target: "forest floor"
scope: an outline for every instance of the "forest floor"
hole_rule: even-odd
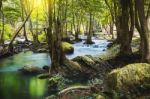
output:
[[[44,78],[48,79],[49,83],[48,84],[48,92],[50,96],[46,98],[49,99],[108,99],[106,98],[112,99],[116,99],[116,97],[120,99],[120,97],[126,99],[136,99],[136,97],[143,97],[140,99],[143,99],[149,97],[150,87],[149,88],[150,80],[150,72],[149,72],[150,65],[144,64],[140,64],[141,55],[137,53],[139,46],[140,42],[138,38],[134,38],[132,44],[132,46],[133,54],[126,56],[118,56],[119,49],[119,45],[114,45],[106,50],[103,54],[99,55],[92,55],[78,56],[73,59],[65,61],[64,65],[63,67],[58,69],[59,73],[52,75],[50,75],[39,68],[32,68],[33,70],[38,71],[38,75],[39,73],[41,74],[37,76],[42,79]],[[39,53],[43,52],[47,52],[47,46],[45,43],[40,45],[35,49],[39,49],[35,52]],[[116,90],[116,88],[114,89],[114,86],[118,86],[123,88],[122,83],[126,83],[124,84],[130,86],[125,86],[125,91],[129,93],[124,93],[124,89],[120,91]],[[138,90],[143,90],[143,92],[148,91],[144,94],[140,92],[136,91],[138,87]],[[50,68],[46,66],[42,68],[46,70]],[[134,90],[127,90],[128,87],[130,87]],[[145,75],[139,71],[141,69],[145,74],[147,75]],[[29,67],[24,67],[27,69],[31,69],[29,65]],[[131,64],[132,68],[128,68],[131,66],[127,66]],[[112,86],[108,84],[113,84],[113,88],[111,88]],[[137,86],[136,88],[132,87],[134,85]],[[73,48],[71,46],[71,53]],[[140,68],[138,70],[136,66]],[[142,83],[138,83],[140,82],[144,82],[144,84]],[[127,78],[125,77],[123,76],[127,76]],[[112,80],[108,80],[108,79],[108,78]],[[120,70],[117,69],[120,68]],[[135,74],[133,73],[136,72]],[[134,78],[132,79],[129,78]],[[115,82],[112,81],[117,81]],[[108,86],[109,85],[110,89]]]
[[[71,71],[71,73],[67,72],[67,75],[78,74],[74,76],[76,77],[69,78],[65,76],[61,76],[57,74],[49,79],[49,85],[50,83],[49,89],[52,89],[52,85],[54,84],[56,89],[56,94],[49,97],[46,99],[54,99],[59,97],[59,99],[121,99],[119,98],[128,99],[146,99],[150,98],[149,93],[150,95],[150,70],[150,65],[146,64],[140,63],[141,58],[140,54],[137,53],[139,45],[139,41],[138,39],[134,39],[132,43],[133,54],[126,56],[119,56],[117,55],[119,51],[119,47],[118,45],[114,45],[110,48],[106,50],[106,54],[105,52],[104,54],[99,56],[100,55],[92,56],[88,55],[74,58],[73,61],[74,61],[80,64],[82,73],[79,73],[75,72],[76,70]],[[131,87],[131,90],[128,89],[128,87]],[[60,80],[62,78],[65,80]],[[117,69],[120,68],[120,70]]]

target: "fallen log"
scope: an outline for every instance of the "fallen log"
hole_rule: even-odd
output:
[[[29,18],[32,12],[33,11],[31,11],[28,16],[27,16],[25,20],[19,28],[15,31],[14,35],[11,40],[9,44],[8,50],[11,51],[13,50],[13,42],[23,27]]]

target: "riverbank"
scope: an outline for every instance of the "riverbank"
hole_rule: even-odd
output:
[[[23,96],[29,99],[40,99],[46,97],[52,93],[48,91],[48,80],[39,79],[36,75],[32,75],[28,74],[28,75],[23,73],[23,74],[19,72],[18,74],[18,68],[19,69],[20,69],[24,66],[28,65],[35,66],[39,68],[43,68],[44,65],[48,66],[50,63],[50,59],[49,54],[45,53],[35,53],[31,51],[25,51],[6,58],[1,59],[0,62],[0,71],[1,75],[0,79],[1,83],[0,87],[1,89],[0,91],[4,93],[9,93],[9,96],[19,97]],[[94,55],[104,53],[108,43],[107,40],[100,40],[95,43],[96,44],[90,45],[83,45],[83,42],[79,42],[75,44],[73,44],[74,48],[74,54],[69,54],[66,56],[70,59],[71,59],[77,56],[80,56],[89,54]],[[61,87],[61,88],[65,88],[72,85],[76,85],[77,84],[76,79],[72,79],[72,81],[67,81],[67,83],[65,87]],[[9,87],[13,89],[14,93],[11,94],[9,91],[9,88],[5,89],[6,88],[2,86],[13,86],[15,87]],[[10,83],[10,81],[5,79],[10,78],[15,80],[19,86],[16,86],[15,83]],[[83,79],[78,79],[79,83],[84,83],[84,85],[86,81],[83,81],[87,78]],[[7,94],[3,94],[5,95],[0,95],[5,99],[7,99]],[[42,90],[40,91],[32,91],[35,86],[37,87],[37,90]],[[44,81],[47,83],[40,83],[40,81]],[[25,79],[26,81],[24,84]],[[33,78],[34,80],[34,81],[32,80]],[[28,90],[32,89],[31,90],[31,91]],[[33,93],[34,95],[34,96],[32,95]],[[14,74],[16,74],[17,72],[17,75]],[[32,85],[33,87],[30,86]],[[17,93],[20,92],[19,94]],[[66,77],[65,79],[67,79]],[[22,80],[23,78],[24,80]],[[62,78],[61,80],[63,80]],[[18,75],[18,78],[17,76]],[[5,85],[4,84],[5,82]],[[62,84],[63,86],[63,83]],[[42,85],[39,85],[40,84]],[[20,90],[21,89],[23,90]],[[42,91],[43,90],[45,91]]]
[[[73,82],[79,83],[78,85],[72,84],[74,85],[67,85],[69,86],[73,86],[68,88],[64,87],[59,89],[59,87],[60,81],[59,84],[55,83],[56,88],[58,88],[58,93],[47,98],[48,99],[59,99],[70,99],[79,99],[83,98],[88,99],[88,98],[95,99],[121,99],[119,98],[131,99],[140,97],[144,98],[148,98],[150,93],[150,89],[149,85],[150,81],[150,71],[149,73],[150,65],[146,64],[140,63],[141,58],[140,54],[136,53],[137,49],[136,51],[137,46],[132,49],[135,49],[133,54],[126,56],[117,56],[118,51],[119,47],[118,45],[114,45],[114,46],[107,50],[105,54],[96,57],[92,56],[88,56],[76,57],[76,58],[72,60],[75,60],[75,62],[77,58],[79,63],[82,64],[81,69],[83,65],[88,67],[88,70],[84,71],[85,74],[87,72],[85,71],[90,71],[89,65],[89,63],[93,69],[96,66],[90,59],[94,60],[95,63],[97,58],[99,60],[104,60],[97,64],[102,67],[101,68],[96,70],[100,71],[98,72],[94,71],[94,73],[99,74],[100,72],[100,75],[91,77],[92,78],[86,78],[85,82],[84,83],[78,82],[78,78]],[[126,88],[120,90],[109,87],[114,84],[115,88],[121,83],[123,83],[121,87],[119,88]],[[106,63],[109,65],[99,65],[102,63]],[[106,71],[102,77],[101,74],[103,74],[103,70],[107,70]],[[84,79],[84,77],[80,76],[76,76],[82,79]],[[128,87],[134,88],[132,90],[128,90]],[[144,72],[145,70],[145,73],[141,73],[140,69]],[[134,44],[138,42],[134,42],[133,41],[133,46]],[[90,76],[92,75],[91,71],[90,73],[89,72]],[[64,77],[63,79],[69,79]],[[135,79],[133,80],[131,82],[131,79]],[[143,91],[138,91],[138,90],[142,90]],[[120,70],[117,68],[121,68]],[[111,77],[111,81],[110,79],[109,77]],[[146,94],[144,94],[145,92],[146,90]],[[113,72],[118,71],[115,73]],[[88,64],[85,63],[87,62]],[[132,64],[130,65],[127,64]],[[125,77],[127,76],[128,78]],[[144,86],[142,87],[139,86]],[[124,92],[129,92],[127,93]]]
[[[39,90],[43,89],[47,91],[41,91],[41,93],[38,91],[33,91],[34,93],[34,97],[36,97],[36,99],[40,99],[40,97],[44,98],[49,96],[50,95],[49,99],[54,99],[60,96],[65,97],[70,97],[70,95],[75,97],[79,97],[90,98],[94,99],[97,97],[104,97],[111,98],[116,94],[114,93],[120,94],[120,92],[107,92],[108,88],[106,88],[104,84],[105,80],[110,73],[111,75],[111,72],[119,67],[120,68],[126,67],[127,63],[128,64],[139,62],[141,56],[137,54],[133,54],[128,56],[121,57],[117,55],[119,47],[118,45],[115,45],[110,48],[106,50],[108,42],[100,41],[102,42],[96,43],[93,45],[85,45],[84,46],[82,42],[74,44],[73,45],[75,50],[74,55],[72,54],[66,56],[71,60],[66,61],[63,67],[59,69],[59,73],[52,75],[47,74],[49,73],[45,73],[41,75],[36,76],[37,74],[30,77],[30,74],[19,74],[22,79],[27,80],[26,77],[27,78],[32,78],[27,81],[32,81],[33,77],[35,79],[32,84],[28,84],[33,86],[36,85],[36,86],[41,89],[36,89]],[[21,53],[14,56],[10,57],[6,60],[4,58],[4,60],[0,62],[1,67],[0,70],[4,76],[1,77],[1,82],[4,82],[4,78],[5,80],[6,78],[11,75],[5,75],[8,74],[6,72],[14,72],[19,69],[26,65],[26,63],[32,66],[37,66],[42,69],[44,65],[48,65],[43,68],[48,69],[47,66],[51,63],[49,62],[50,58],[49,55],[45,53],[41,53],[25,52],[26,53]],[[31,95],[31,91],[27,91],[26,87],[24,84],[25,87],[21,86],[18,86],[19,88],[21,87],[25,91],[24,96],[28,94],[30,96],[25,96],[29,98],[27,99],[33,99],[30,97],[33,93]],[[19,81],[21,80],[15,76],[13,76],[13,73],[9,73],[11,74],[12,78],[17,78],[18,84],[20,85]],[[46,83],[39,83],[39,81],[46,81]],[[76,92],[71,94],[69,93],[73,91],[75,91]],[[136,46],[132,48],[136,49],[138,47]],[[5,84],[11,84],[6,81]],[[36,96],[39,92],[40,94],[41,95],[37,96]],[[25,78],[21,76],[22,75],[26,76],[25,77]],[[1,87],[3,92],[4,88],[2,87]],[[17,98],[17,93],[14,93],[16,96]],[[101,51],[101,54],[97,53]],[[83,52],[82,55],[79,53]],[[6,93],[9,92],[7,89]],[[59,98],[62,99],[67,99],[65,98]],[[90,55],[85,55],[87,54],[92,54]],[[132,44],[135,45],[135,42]],[[68,98],[71,99],[75,99],[73,98]],[[31,86],[31,90],[33,90],[32,88]],[[22,91],[21,94],[23,94]],[[137,40],[136,43],[137,45]],[[43,78],[41,79],[38,78]],[[30,90],[29,86],[28,87]],[[44,86],[42,87],[39,86]],[[7,96],[2,96],[5,97]]]

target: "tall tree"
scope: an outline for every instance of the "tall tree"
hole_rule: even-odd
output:
[[[2,44],[3,46],[4,42],[4,34],[5,22],[4,23],[5,18],[4,15],[2,7],[3,9],[3,5],[2,0],[0,0],[0,13],[2,20],[2,27],[0,35],[0,44]]]
[[[134,27],[133,28],[134,24],[132,21],[134,20],[133,17],[133,13],[128,12],[131,11],[132,11],[133,8],[132,5],[129,4],[132,3],[132,0],[120,0],[121,12],[121,21],[120,19],[121,23],[121,32],[120,30],[122,37],[120,49],[120,53],[118,54],[123,55],[127,55],[132,53],[131,44],[132,38]],[[129,28],[129,25],[130,19],[132,24],[130,25],[133,27]],[[131,18],[129,16],[130,14]]]
[[[142,53],[141,51],[142,55],[142,60],[143,62],[147,62],[150,63],[150,30],[148,28],[147,20],[146,15],[144,9],[144,0],[135,0],[135,9],[136,13],[135,11],[136,15],[136,19],[135,17],[136,21],[136,27],[138,30],[140,34],[141,40],[141,45],[142,51],[141,49]]]
[[[63,27],[60,20],[61,16],[60,12],[58,12],[58,15],[56,19],[55,18],[53,22],[53,4],[52,0],[48,0],[48,18],[49,22],[48,25],[49,23],[47,30],[47,38],[48,38],[47,40],[50,52],[51,62],[51,70],[57,71],[58,66],[62,65],[64,61],[65,57],[64,53],[63,53],[61,45],[62,35],[62,27]],[[54,29],[53,27],[54,25]],[[58,8],[59,10],[59,7]]]
[[[24,15],[25,11],[24,5],[22,0],[20,0],[21,10],[21,17],[23,22],[25,19],[25,13]],[[23,27],[23,32],[25,39],[25,41],[29,41],[28,40],[26,29],[26,23]]]

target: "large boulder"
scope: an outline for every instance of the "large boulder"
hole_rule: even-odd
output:
[[[20,69],[21,72],[29,74],[40,74],[45,72],[45,70],[43,70],[43,69],[36,66],[28,65],[25,66]]]
[[[96,70],[104,69],[102,70],[108,70],[112,67],[111,66],[108,62],[104,60],[99,57],[94,56],[96,57],[89,55],[87,55],[83,56],[78,56],[72,60],[78,63],[83,66],[87,66],[85,67],[93,69]]]
[[[95,63],[90,57],[86,56],[78,56],[74,58],[73,61],[75,61],[82,65],[87,66],[93,66]]]
[[[146,94],[146,92],[149,92],[150,86],[150,64],[142,63],[137,63],[135,64],[130,64],[122,68],[113,70],[113,71],[108,74],[108,76],[105,81],[104,81],[106,85],[105,86],[105,90],[110,91],[110,90],[114,90],[118,92],[123,92],[123,93],[127,92],[136,93],[142,93]]]
[[[111,67],[107,61],[103,60],[102,59],[98,57],[94,57],[90,55],[86,55],[84,56],[77,56],[76,58],[72,59],[72,61],[77,62],[80,66],[80,71],[83,71],[80,73],[84,74],[85,77],[92,78],[97,75],[99,75],[102,79],[108,70],[109,71]],[[81,76],[81,75],[79,72],[80,76]]]
[[[74,52],[74,48],[72,44],[66,42],[62,42],[62,48],[65,54],[72,54]]]

